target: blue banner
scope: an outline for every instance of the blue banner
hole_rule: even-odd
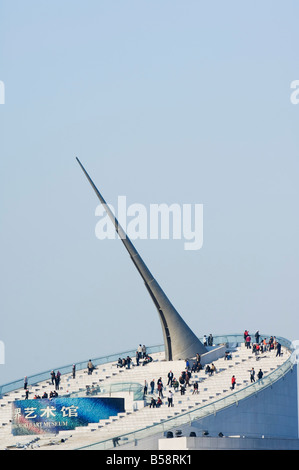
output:
[[[123,398],[99,398],[95,397],[67,398],[44,399],[22,400],[13,402],[12,431],[12,435],[32,435],[39,434],[56,433],[63,430],[73,430],[77,427],[82,426],[86,426],[90,423],[96,423],[103,419],[107,419],[111,416],[116,416],[117,414],[125,411]]]

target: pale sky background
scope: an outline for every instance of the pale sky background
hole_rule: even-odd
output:
[[[204,204],[204,244],[200,251],[184,251],[183,240],[139,240],[134,243],[149,268],[184,319],[197,335],[241,333],[246,329],[299,340],[299,255],[298,186],[299,164],[299,106],[290,103],[291,82],[298,79],[299,7],[297,1],[262,1],[126,0],[0,0],[0,78],[5,84],[5,104],[0,106],[0,243],[1,257],[0,280],[0,339],[5,345],[5,365],[0,365],[0,384],[64,365],[134,348],[139,344],[154,345],[163,342],[158,314],[135,268],[119,240],[98,240],[95,235],[97,200],[74,158],[78,156],[109,203],[116,204],[118,195],[125,195],[129,203]]]

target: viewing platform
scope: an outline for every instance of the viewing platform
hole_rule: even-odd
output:
[[[214,416],[221,411],[233,406],[238,406],[242,400],[255,396],[285,377],[293,368],[291,344],[286,340],[278,338],[282,346],[280,355],[274,350],[256,354],[246,347],[241,335],[233,335],[225,337],[215,337],[214,346],[208,348],[209,352],[217,349],[221,346],[232,355],[230,360],[222,356],[212,361],[216,369],[213,374],[207,373],[204,364],[202,370],[192,373],[184,394],[181,393],[180,386],[176,390],[168,384],[168,374],[171,369],[177,381],[186,367],[185,360],[166,361],[162,345],[146,349],[153,361],[143,366],[142,358],[138,367],[131,351],[92,361],[96,368],[90,376],[86,370],[87,361],[77,366],[76,375],[74,379],[69,366],[59,369],[62,374],[58,392],[59,397],[84,397],[88,396],[103,397],[123,397],[125,401],[125,412],[71,431],[62,431],[57,434],[17,436],[12,436],[12,407],[14,400],[25,400],[25,391],[20,381],[15,383],[15,389],[8,391],[14,385],[1,386],[0,415],[0,449],[28,447],[38,449],[77,449],[100,449],[125,448],[131,444],[140,445],[150,438],[164,439],[169,431],[174,435],[183,429],[186,437],[193,431],[198,437],[202,434],[192,425],[209,416]],[[54,390],[49,371],[33,378],[28,378],[30,399],[37,395],[41,396],[45,392],[49,393]],[[152,396],[158,398],[157,381],[160,377],[163,384],[162,406],[152,409],[149,405]],[[129,356],[133,359],[130,369],[117,367],[117,359]],[[170,389],[173,393],[173,407],[168,407],[168,395]],[[253,367],[255,371],[255,382],[251,382],[250,374]],[[234,374],[236,381],[235,388],[231,390],[231,379]],[[154,394],[151,394],[150,381],[155,380]],[[148,385],[147,394],[142,393],[145,381]],[[257,379],[260,368],[263,373],[262,380]],[[198,383],[198,394],[194,390],[194,383]],[[194,359],[188,358],[191,369]],[[271,438],[271,428],[268,434]]]

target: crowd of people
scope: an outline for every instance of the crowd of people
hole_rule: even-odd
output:
[[[55,386],[55,390],[50,392],[49,394],[45,391],[43,395],[41,397],[39,394],[35,394],[33,398],[34,399],[50,399],[58,397],[58,392],[61,378],[61,374],[58,370],[56,374],[52,369],[50,376],[51,384]],[[28,384],[28,378],[29,377],[25,376],[24,380],[25,400],[28,400],[30,394]]]
[[[59,390],[60,383],[61,379],[61,375],[60,371],[57,371],[56,375],[55,372],[52,370],[50,374],[51,378],[51,381],[52,385],[55,385],[55,389],[56,391]]]
[[[167,375],[168,397],[168,407],[174,406],[173,399],[174,394],[171,389],[175,392],[180,391],[181,396],[186,393],[187,388],[191,387],[190,381],[193,373],[197,373],[203,369],[200,355],[197,353],[191,365],[188,359],[185,360],[185,368],[180,374],[178,380],[171,369]],[[244,332],[244,341],[246,348],[251,349],[254,354],[258,355],[267,351],[276,351],[276,357],[282,354],[281,349],[281,345],[275,336],[271,336],[267,339],[261,337],[258,330],[254,335],[254,342],[247,328]],[[135,364],[130,356],[118,359],[117,367],[129,369],[133,366],[146,365],[154,360],[147,352],[145,345],[139,344],[135,356]],[[151,396],[150,407],[160,407],[163,403],[164,396],[163,391],[164,387],[163,382],[160,376],[156,383],[154,378],[149,385],[145,380],[143,391],[143,396],[146,397],[149,389],[151,395],[154,395],[156,388],[157,398]],[[35,395],[33,399],[53,398],[57,397],[61,378],[61,374],[58,370],[56,374],[52,369],[50,375],[51,383],[56,389],[48,394],[45,392],[42,397]],[[250,372],[250,382],[253,383],[256,379],[260,380],[264,377],[261,368],[256,375],[253,367]],[[204,370],[207,375],[211,376],[217,372],[215,365],[213,364],[207,364]],[[207,338],[204,334],[203,342],[205,346],[213,346],[213,337],[211,333]],[[87,369],[88,375],[91,375],[96,368],[90,359],[87,364]],[[28,381],[27,376],[24,380],[25,400],[29,398]],[[192,394],[199,394],[199,383],[194,381],[193,386]],[[232,351],[225,351],[224,360],[232,360]],[[234,374],[231,378],[231,390],[234,390],[237,382]],[[76,364],[72,365],[72,376],[75,380],[76,374]]]
[[[174,392],[180,391],[180,395],[184,395],[188,387],[192,387],[190,380],[193,372],[198,372],[203,369],[200,356],[198,353],[191,365],[187,358],[185,362],[186,367],[181,373],[178,379],[174,376],[173,370],[169,371],[167,378],[167,385],[172,398],[168,397],[168,406],[174,406],[173,399],[172,387]],[[270,351],[275,351],[277,356],[282,355],[281,345],[274,335],[267,338],[261,338],[258,330],[255,334],[253,342],[248,330],[244,330],[244,340],[246,348],[251,349],[256,355]],[[151,398],[150,407],[158,407],[162,405],[164,396],[163,392],[164,386],[160,376],[155,387],[155,380],[153,379],[150,384],[151,395],[153,395],[156,386],[158,398],[153,397]],[[260,367],[256,374],[254,367],[250,371],[250,383],[263,379],[264,373]],[[216,366],[212,363],[206,365],[204,372],[210,376],[217,372]],[[211,333],[208,337],[204,336],[204,345],[213,346],[213,337]],[[237,384],[237,378],[234,374],[231,378],[230,389],[234,390]],[[195,381],[193,384],[192,394],[199,394],[199,382]],[[229,350],[225,352],[224,360],[232,360],[233,352]]]
[[[192,369],[188,360],[186,360],[186,366],[184,370],[180,374],[178,380],[174,375],[173,371],[171,369],[168,373],[167,378],[168,396],[167,394],[168,407],[173,407],[174,405],[173,397],[175,392],[179,390],[181,395],[185,395],[187,387],[191,387],[190,381],[192,374]],[[149,406],[155,408],[159,407],[163,404],[164,394],[164,387],[163,382],[160,376],[156,383],[154,378],[150,383],[150,391],[151,395],[153,395],[156,389],[157,397],[152,396],[151,399]],[[193,383],[193,394],[198,393],[198,382]],[[147,387],[144,388],[144,393],[147,394]],[[196,360],[199,361],[199,355]]]
[[[254,342],[247,328],[244,332],[244,340],[246,348],[250,349],[257,355],[261,353],[267,352],[276,352],[276,356],[281,356],[282,352],[281,351],[281,345],[279,341],[278,341],[276,337],[271,335],[268,340],[264,336],[263,340],[258,330],[254,335],[255,340]]]
[[[152,357],[148,354],[146,350],[146,346],[144,345],[139,344],[135,354],[135,361],[136,363],[134,364],[133,360],[129,355],[125,358],[123,358],[119,357],[117,364],[118,369],[119,368],[125,368],[130,369],[132,365],[133,366],[139,366],[141,363],[143,367],[144,366],[149,363],[153,361]]]
[[[39,394],[35,394],[33,397],[33,399],[48,399],[57,398],[58,396],[58,394],[56,390],[52,391],[49,394],[45,391],[41,397]],[[25,400],[28,400],[29,398],[30,393],[28,387],[25,391]]]
[[[254,335],[255,342],[253,341],[248,329],[245,329],[244,334],[244,339],[245,347],[250,350],[256,355],[256,359],[259,360],[259,355],[268,352],[276,351],[276,356],[282,356],[281,344],[276,338],[276,337],[271,335],[268,340],[264,337],[262,340],[258,329]],[[261,368],[258,370],[257,376],[254,367],[250,371],[250,384],[256,381],[255,379],[256,375],[258,380],[262,380],[264,374]],[[234,390],[236,385],[236,377],[233,375],[231,379],[231,390]]]
[[[205,334],[203,337],[203,345],[206,346],[213,346],[213,335],[211,334],[209,334],[208,338]]]
[[[49,394],[45,391],[43,395],[41,396],[37,394],[34,395],[33,399],[48,399],[57,398],[58,396],[58,394],[56,390],[52,391]],[[28,395],[27,398],[25,399],[28,399]]]

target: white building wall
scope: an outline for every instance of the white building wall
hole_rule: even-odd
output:
[[[264,438],[260,439],[246,438],[232,438],[202,437],[198,438],[190,437],[180,437],[182,438],[164,439],[159,440],[158,450],[162,451],[207,450],[299,450],[299,440],[291,439],[284,439]]]

